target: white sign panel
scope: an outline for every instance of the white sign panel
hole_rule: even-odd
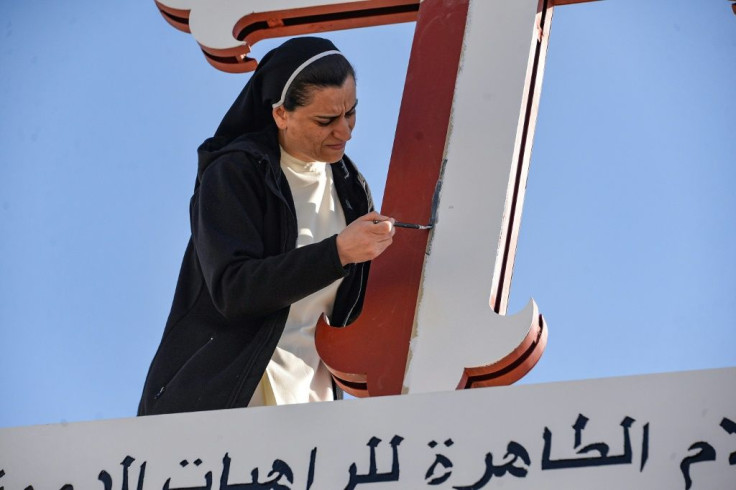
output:
[[[574,382],[492,388],[277,407],[230,410],[0,430],[0,489],[205,490],[277,489],[282,490],[381,489],[591,489],[697,489],[722,490],[736,487],[736,368]]]

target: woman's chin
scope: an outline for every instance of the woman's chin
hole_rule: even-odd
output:
[[[341,160],[344,154],[344,149],[340,150],[323,151],[321,155],[319,160],[329,163],[333,163],[337,162]]]

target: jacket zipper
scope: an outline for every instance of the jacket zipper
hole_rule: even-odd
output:
[[[355,267],[359,267],[360,273],[358,285],[359,285],[358,291],[355,297],[354,303],[349,310],[343,322],[342,326],[346,326],[358,302],[362,292],[363,275],[364,271],[364,266],[361,264]],[[368,196],[367,192],[362,184],[359,185],[363,193],[365,202],[368,203]],[[344,162],[341,161],[347,175],[349,175],[349,173]]]
[[[164,393],[169,385],[171,385],[173,382],[186,367],[214,340],[214,337],[210,337],[206,342],[195,351],[193,355],[189,357],[185,363],[180,367],[167,383],[160,387],[158,391],[153,397],[154,400],[158,400]]]

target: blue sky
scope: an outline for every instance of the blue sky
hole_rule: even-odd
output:
[[[1,3],[0,86],[0,350],[0,427],[127,417],[134,415],[148,365],[160,339],[189,232],[187,210],[196,170],[196,146],[210,135],[249,76],[220,73],[206,63],[192,37],[169,27],[151,1],[124,2],[25,0]],[[734,132],[736,61],[736,18],[725,0],[611,0],[556,8],[554,18],[509,310],[515,313],[533,296],[550,325],[549,344],[540,364],[521,382],[532,383],[732,366],[736,365],[736,260],[734,256],[736,196],[736,139]],[[410,24],[327,34],[357,66],[359,107],[358,125],[347,151],[363,169],[380,203],[413,32]],[[281,41],[268,40],[255,45],[256,58]]]

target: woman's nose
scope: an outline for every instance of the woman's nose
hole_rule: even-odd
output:
[[[342,117],[336,125],[333,133],[335,137],[343,141],[347,141],[351,138],[352,128],[349,121],[347,117]]]

